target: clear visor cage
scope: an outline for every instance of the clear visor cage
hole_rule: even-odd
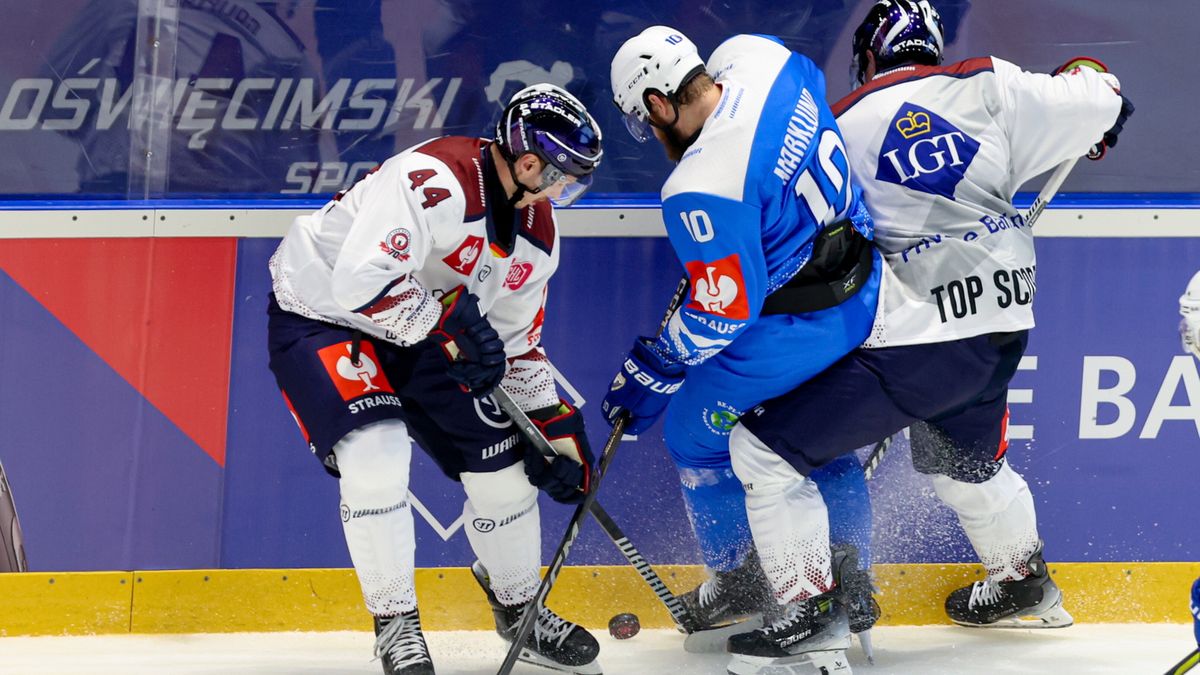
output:
[[[648,118],[648,115],[644,117],[636,110],[628,112],[622,110],[625,126],[632,136],[640,143],[644,143],[648,141],[653,134]]]
[[[547,163],[542,170],[537,192],[548,192],[550,201],[557,207],[565,207],[571,205],[589,189],[592,183],[592,174],[578,177],[567,174],[554,165]],[[555,196],[555,192],[560,185],[561,189]]]
[[[593,176],[590,172],[582,176],[571,175],[543,156],[541,158],[544,164],[540,176],[537,192],[550,191],[550,201],[557,207],[569,206],[585,193],[591,185]],[[600,156],[591,157],[575,151],[560,139],[547,132],[543,132],[545,139],[549,141],[557,154],[555,158],[561,164],[573,163],[593,166]],[[543,142],[542,152],[549,150]]]

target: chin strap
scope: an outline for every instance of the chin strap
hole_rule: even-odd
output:
[[[513,208],[528,194],[536,194],[541,192],[541,188],[529,188],[520,181],[516,175],[514,162],[507,157],[504,158],[509,171],[511,179],[516,188],[513,194],[508,199],[508,205]]]
[[[679,104],[676,92],[666,98],[671,102],[674,113],[674,120],[669,124],[660,126],[651,121],[651,125],[669,135],[686,150],[697,140],[702,130],[702,126],[687,138],[682,138],[677,129],[677,125],[680,118]],[[691,80],[692,76],[690,76],[685,80],[685,84]]]

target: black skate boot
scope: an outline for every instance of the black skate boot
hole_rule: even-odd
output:
[[[375,656],[381,659],[385,675],[434,675],[434,670],[427,646],[422,633],[418,611],[415,609],[410,612],[394,617],[374,617],[375,633],[377,637],[375,645]]]
[[[764,626],[751,632],[733,636],[728,640],[727,650],[732,656],[727,672],[733,675],[780,675],[789,674],[852,675],[846,655],[850,642],[850,633],[845,609],[836,601],[834,591],[805,600],[795,601],[772,612]]]
[[[946,613],[956,624],[972,627],[1027,628],[1058,628],[1073,625],[1073,618],[1062,606],[1062,593],[1050,577],[1039,546],[1027,562],[1028,576],[1021,580],[996,582],[989,578],[952,592],[945,602]]]
[[[525,646],[521,650],[518,660],[551,669],[581,675],[598,675],[602,672],[596,660],[600,649],[597,640],[583,627],[563,619],[546,607],[542,607],[535,622],[533,630]],[[510,646],[515,638],[518,626],[525,611],[533,603],[512,607],[501,604],[491,588],[487,571],[477,560],[472,567],[473,575],[485,592],[493,611],[497,632]]]
[[[756,553],[752,551],[737,569],[726,572],[717,572],[693,590],[678,596],[688,613],[688,625],[683,626],[689,634],[685,641],[685,650],[689,652],[701,652],[722,651],[728,638],[732,635],[755,629],[762,625],[762,612],[771,610],[775,605],[770,588]]]
[[[881,610],[873,595],[874,589],[870,571],[858,569],[858,551],[852,544],[839,544],[832,548],[832,568],[836,586],[835,599],[846,609],[850,631],[854,633],[860,633],[871,629],[881,615]]]
[[[840,544],[832,547],[832,569],[836,586],[834,594],[838,603],[842,605],[847,614],[850,631],[857,636],[868,662],[874,664],[873,651],[870,630],[881,615],[881,610],[873,595],[874,589],[870,571],[858,569],[858,552],[856,547],[851,544]]]

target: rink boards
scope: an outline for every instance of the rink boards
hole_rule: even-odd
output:
[[[0,371],[0,458],[13,489],[31,569],[90,587],[96,577],[57,573],[144,569],[145,578],[188,580],[195,572],[162,573],[155,570],[213,570],[212,579],[235,579],[242,570],[349,567],[337,512],[337,488],[309,455],[265,365],[266,261],[296,211],[254,207],[115,209],[58,204],[0,213]],[[1108,202],[1062,200],[1039,223],[1038,325],[1011,394],[1013,462],[1034,489],[1049,559],[1102,597],[1122,574],[1132,581],[1151,573],[1185,581],[1196,576],[1195,565],[1150,566],[1200,560],[1194,488],[1200,471],[1200,378],[1195,361],[1179,350],[1177,298],[1200,263],[1200,216],[1189,199]],[[652,203],[573,209],[563,214],[562,265],[551,290],[543,341],[599,440],[604,428],[596,406],[632,336],[652,330],[679,274]],[[651,563],[692,565],[700,561],[687,526],[673,473],[656,430],[621,447],[601,499]],[[876,562],[901,565],[955,563],[972,559],[954,522],[933,502],[928,484],[912,474],[902,440],[885,462],[873,490],[876,512]],[[461,529],[462,491],[418,453],[412,485],[418,523],[417,564],[424,568],[461,568],[472,560]],[[588,526],[571,557],[575,565],[617,565],[622,559],[598,529]],[[134,625],[138,572],[122,572],[113,591],[94,591],[125,608],[125,626]],[[1186,619],[1185,591],[1143,597],[1148,611]],[[547,558],[570,511],[542,500]],[[1085,572],[1089,563],[1115,563],[1112,574]],[[882,567],[901,581],[920,567]]]

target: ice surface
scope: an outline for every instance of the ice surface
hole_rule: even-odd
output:
[[[264,675],[381,675],[380,664],[372,661],[373,636],[367,633],[336,632],[328,633],[265,633],[150,636],[142,635],[78,637],[0,638],[0,675],[192,675],[211,674]],[[1059,630],[977,630],[944,626],[878,628],[874,632],[876,666],[867,664],[856,644],[851,651],[851,663],[857,675],[1106,674],[1161,673],[1196,647],[1190,626],[1181,624],[1105,625],[1076,626]],[[664,630],[649,630],[621,643],[603,634],[601,660],[607,675],[724,675],[726,656],[685,654],[679,634]],[[495,673],[504,655],[504,645],[493,632],[440,632],[427,634],[438,675],[481,675]],[[513,675],[533,675],[551,672],[521,664]]]

